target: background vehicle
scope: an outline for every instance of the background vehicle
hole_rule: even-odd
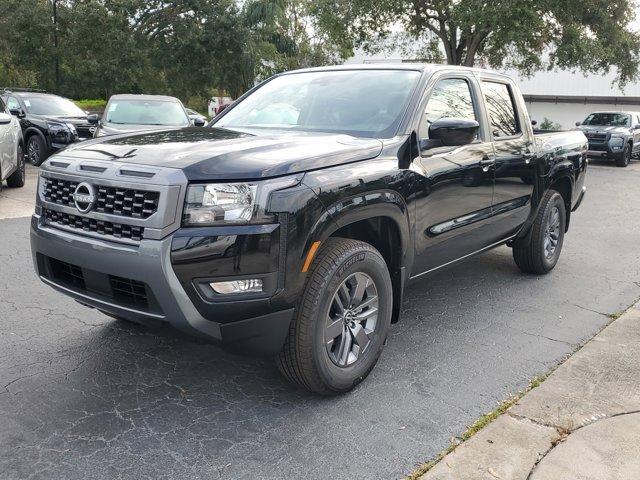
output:
[[[613,159],[618,167],[625,167],[630,163],[632,156],[640,154],[640,112],[593,112],[582,122],[577,122],[576,126],[587,136],[589,147],[588,156]]]
[[[24,186],[25,180],[25,170],[23,150],[23,138],[19,122],[15,117],[10,114],[1,98],[0,100],[0,191],[2,188],[2,182],[6,180],[8,187],[20,187]]]
[[[191,124],[189,117],[182,103],[175,97],[155,95],[139,95],[123,94],[121,95],[113,95],[109,100],[102,118],[95,114],[89,116],[89,121],[97,126],[94,137],[150,130],[155,130],[165,127],[185,127]]]
[[[0,96],[11,113],[19,119],[26,146],[26,154],[29,161],[36,166],[40,164],[53,153],[65,148],[70,144],[79,141],[92,138],[91,126],[87,121],[87,113],[82,110],[72,101],[63,97],[39,91],[21,91],[5,89]]]
[[[203,126],[207,123],[207,118],[203,115],[192,109],[186,108],[185,109],[191,121],[194,126]]]
[[[407,64],[396,66],[347,66],[305,70],[279,75],[248,92],[218,117],[213,128],[182,128],[93,141],[68,149],[43,166],[31,235],[33,257],[41,280],[80,302],[131,322],[166,321],[182,329],[220,341],[227,348],[258,354],[274,354],[285,377],[307,389],[326,395],[346,392],[368,375],[380,356],[391,324],[398,321],[405,283],[478,253],[505,244],[511,246],[516,264],[524,273],[545,274],[556,266],[572,214],[584,197],[587,143],[581,131],[533,135],[523,98],[515,84],[507,76],[481,70],[444,66]]]

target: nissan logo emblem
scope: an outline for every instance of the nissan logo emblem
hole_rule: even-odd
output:
[[[90,184],[85,182],[80,182],[77,186],[72,196],[75,206],[80,213],[86,213],[90,211],[94,204],[96,200],[96,196],[94,187]]]

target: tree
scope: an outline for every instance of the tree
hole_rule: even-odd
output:
[[[543,68],[576,68],[588,73],[604,73],[615,67],[618,82],[623,85],[638,76],[640,36],[630,29],[630,21],[634,19],[635,0],[318,0],[314,11],[319,21],[344,48],[371,47],[372,39],[378,41],[390,35],[399,27],[416,39],[439,40],[430,48],[442,51],[448,64],[471,66],[480,64],[498,68],[513,67],[527,74]]]

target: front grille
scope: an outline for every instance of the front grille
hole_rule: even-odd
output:
[[[82,268],[76,265],[38,254],[38,263],[40,273],[56,283],[84,294],[109,299],[120,305],[148,312],[160,312],[159,307],[152,292],[145,283],[135,280],[103,273],[88,269]]]
[[[95,233],[103,235],[110,235],[117,238],[139,241],[143,238],[144,227],[122,224],[88,218],[50,210],[44,210],[45,223],[73,228],[87,232]]]
[[[603,142],[607,140],[607,134],[593,133],[588,133],[587,136],[589,141]]]
[[[607,144],[599,143],[591,143],[590,141],[589,146],[589,150],[596,151],[607,151]]]
[[[152,191],[129,189],[121,187],[113,187],[102,185],[94,185],[97,191],[97,197],[94,208],[95,211],[124,217],[145,219],[157,212],[160,193]],[[44,197],[47,201],[61,205],[74,206],[73,194],[79,182],[52,178],[44,178]]]
[[[116,300],[122,303],[145,309],[148,308],[148,303],[149,305],[145,284],[138,281],[112,275],[109,275],[109,279],[114,298]]]
[[[81,269],[74,265],[51,258],[50,259],[50,265],[53,277],[58,280],[64,282],[66,285],[84,290],[85,286],[84,277]]]

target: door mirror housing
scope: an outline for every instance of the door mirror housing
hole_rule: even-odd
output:
[[[429,130],[429,139],[421,142],[421,148],[433,148],[437,146],[461,146],[473,143],[477,136],[480,127],[479,123],[475,120],[459,118],[441,118],[430,125]]]
[[[531,124],[532,126],[536,126],[538,124],[537,120],[531,120]]]
[[[10,114],[19,118],[25,117],[23,111],[19,108],[12,108],[14,109],[10,109]]]
[[[206,122],[201,118],[197,118],[193,120],[193,125],[197,127],[204,127]]]
[[[579,126],[583,123],[580,122],[576,122],[575,125],[576,126],[578,127]]]
[[[5,125],[11,123],[12,117],[12,115],[2,112],[0,112],[0,125]]]
[[[100,117],[98,114],[91,114],[87,115],[87,121],[89,124],[96,125],[99,123]]]

